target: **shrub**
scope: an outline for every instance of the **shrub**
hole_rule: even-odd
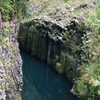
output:
[[[92,27],[92,32],[94,37],[91,38],[95,40],[92,41],[94,41],[92,45],[92,48],[90,53],[92,53],[91,55],[93,56],[92,59],[91,58],[88,64],[85,64],[84,62],[85,67],[86,66],[85,70],[82,74],[81,78],[82,80],[80,81],[85,81],[88,87],[88,94],[89,94],[87,98],[89,99],[87,100],[96,100],[94,99],[95,97],[99,98],[100,94],[100,77],[99,79],[100,75],[100,56],[99,54],[100,46],[99,42],[100,44],[100,0],[98,0],[98,4],[97,2],[95,9],[94,7],[94,11],[93,15],[92,15],[86,20],[86,24],[91,25]],[[88,75],[91,74],[89,78],[89,76],[87,77],[86,78],[87,81],[84,80],[84,76],[88,74]],[[96,59],[93,59],[94,58]]]
[[[22,17],[20,16],[25,16],[25,15],[27,11],[26,12],[27,6],[27,0],[0,0],[0,11],[2,15],[2,19],[5,20],[11,20],[13,16]]]

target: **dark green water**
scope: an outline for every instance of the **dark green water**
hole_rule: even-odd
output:
[[[23,51],[21,51],[21,55],[23,60],[23,80],[24,82],[22,94],[22,100],[76,100],[75,98],[70,95],[68,91],[71,89],[72,85],[72,83],[62,75],[58,75],[53,68],[50,67],[45,63],[31,56],[25,52]]]

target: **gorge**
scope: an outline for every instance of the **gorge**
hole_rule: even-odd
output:
[[[62,26],[58,24],[45,19],[34,19],[29,21],[21,23],[19,29],[18,40],[20,48],[26,51],[33,56],[41,60],[41,61],[45,61],[48,65],[53,67],[59,74],[64,74],[68,79],[69,77],[70,81],[74,82],[73,79],[78,76],[77,75],[78,73],[77,68],[82,65],[82,61],[85,59],[82,60],[82,53],[80,52],[83,52],[81,48],[82,48],[82,41],[81,37],[82,37],[86,34],[87,34],[85,30],[84,32],[85,26],[81,26],[80,22],[79,24],[77,19],[73,19],[69,24],[70,25]],[[55,74],[54,77],[56,77]],[[27,61],[26,64],[28,63]],[[67,89],[66,90],[67,92]]]
[[[29,0],[29,7],[25,6],[26,2],[23,1],[20,3],[16,0],[14,2],[10,2],[10,0],[8,0],[6,6],[9,4],[8,8],[13,7],[14,13],[10,8],[9,11],[4,14],[4,12],[1,8],[4,8],[5,12],[7,9],[2,4],[6,4],[5,1],[1,4],[0,3],[0,18],[0,34],[0,100],[41,100],[60,100],[58,99],[65,100],[77,100],[70,94],[72,94],[80,100],[99,100],[100,98],[100,63],[99,65],[100,59],[100,11],[100,0],[93,0],[33,0]],[[22,16],[20,17],[16,15],[11,14],[20,14],[20,10],[19,9],[22,5],[22,12],[26,12],[26,8],[29,12],[26,18]],[[4,22],[6,17],[10,16],[9,22]],[[8,16],[4,16],[7,13]],[[21,67],[23,62],[23,68]],[[20,58],[22,54],[22,59]],[[2,22],[3,19],[3,24]],[[21,54],[20,52],[21,49]]]

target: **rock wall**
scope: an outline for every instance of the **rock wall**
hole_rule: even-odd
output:
[[[62,26],[59,24],[50,20],[44,19],[34,19],[29,21],[23,22],[21,24],[19,29],[19,33],[18,40],[21,48],[25,50],[31,54],[32,55],[42,60],[47,62],[48,64],[52,66],[61,74],[65,74],[69,79],[73,79],[76,76],[77,68],[78,67],[81,65],[81,47],[82,41],[81,37],[87,32],[83,30],[85,29],[85,28],[83,23],[75,18],[73,18],[67,25],[63,26]]]
[[[34,6],[39,4],[34,2],[33,1],[33,5],[31,1],[31,7],[29,4],[29,11],[33,18],[33,13],[34,15],[34,19],[30,20],[30,19],[23,21],[22,22],[20,26],[18,40],[20,44],[20,48],[24,49],[32,55],[42,60],[47,62],[47,63],[55,68],[60,74],[64,74],[70,79],[73,81],[73,87],[71,91],[72,93],[82,100],[99,100],[100,92],[99,93],[98,91],[99,95],[98,97],[97,95],[93,86],[97,81],[94,81],[95,78],[93,73],[97,71],[92,72],[93,75],[91,75],[89,67],[92,66],[96,68],[93,63],[93,65],[89,64],[89,62],[93,56],[93,60],[94,59],[96,58],[94,51],[92,55],[91,50],[96,48],[93,46],[94,40],[95,32],[92,32],[92,25],[88,25],[86,22],[89,17],[93,14],[94,14],[94,8],[96,5],[97,0],[81,0],[83,1],[75,0],[73,3],[73,0],[46,0],[47,2],[44,3],[45,0],[41,0],[40,6]],[[38,8],[40,7],[40,9],[34,10],[34,9]],[[92,77],[92,78],[89,77],[93,76]],[[92,90],[92,95],[91,93]],[[94,90],[94,94],[93,93]]]
[[[21,100],[21,97],[20,92],[22,88],[22,62],[19,50],[18,46],[19,47],[16,37],[17,39],[17,34],[12,28],[13,32],[7,29],[8,26],[9,26],[9,24],[7,25],[7,24],[4,26],[2,27],[7,27],[5,28],[6,30],[5,32],[3,29],[2,34],[2,36],[0,38],[0,100]]]

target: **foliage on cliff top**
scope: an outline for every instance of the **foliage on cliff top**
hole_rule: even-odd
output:
[[[20,17],[25,15],[26,13],[27,4],[27,0],[0,0],[0,11],[2,15],[2,19],[5,20],[11,20],[13,16],[15,16]]]
[[[86,25],[87,23],[91,28],[91,33],[92,33],[90,37],[92,41],[90,42],[92,42],[89,49],[89,58],[87,57],[85,58],[90,60],[89,61],[88,63],[84,63],[83,66],[82,65],[79,69],[81,72],[81,76],[79,80],[80,80],[80,81],[77,86],[79,86],[76,88],[84,88],[82,87],[81,87],[80,82],[83,82],[81,83],[85,85],[83,86],[88,88],[88,89],[84,94],[86,98],[87,96],[86,100],[96,100],[100,99],[100,0],[98,0],[98,4],[97,2],[95,9],[94,7],[94,11],[86,21]]]

